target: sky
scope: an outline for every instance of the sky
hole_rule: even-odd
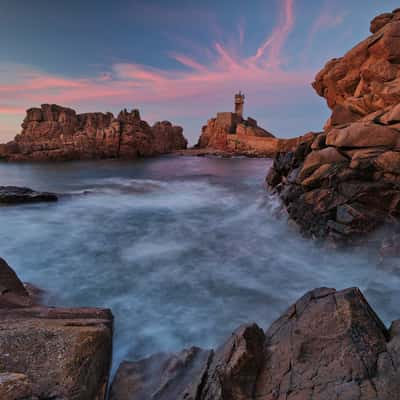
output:
[[[341,56],[369,34],[369,22],[375,16],[399,7],[398,0],[195,0],[67,0],[0,0],[0,143],[10,140],[18,133],[27,108],[39,106],[44,103],[54,103],[74,108],[77,112],[110,111],[116,114],[123,108],[140,108],[142,117],[152,124],[159,120],[169,120],[184,127],[184,133],[192,145],[196,142],[202,126],[219,111],[233,111],[233,95],[240,90],[246,94],[245,115],[258,119],[259,125],[281,137],[293,137],[312,130],[319,131],[330,114],[324,100],[315,93],[311,86],[314,77],[329,59]]]

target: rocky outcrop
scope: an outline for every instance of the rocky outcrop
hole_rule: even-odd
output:
[[[176,354],[159,354],[140,361],[122,363],[112,384],[110,400],[249,400],[253,399],[272,400],[298,400],[302,399],[339,400],[392,400],[397,398],[400,388],[400,321],[395,321],[388,331],[357,288],[353,288],[337,292],[333,289],[321,288],[308,293],[292,306],[265,332],[255,324],[244,325],[237,329],[224,345],[212,352],[193,347]]]
[[[278,154],[267,179],[270,188],[281,197],[291,219],[305,235],[331,240],[334,244],[343,243],[359,244],[370,240],[370,233],[383,226],[388,229],[384,236],[384,242],[390,241],[391,235],[396,234],[400,213],[400,46],[400,9],[393,12],[379,16],[372,21],[371,28],[372,35],[347,53],[344,57],[330,61],[318,74],[313,85],[317,92],[327,100],[328,106],[332,108],[332,115],[326,124],[324,132],[310,137],[293,151]],[[375,242],[380,247],[381,239]]]
[[[241,138],[243,139],[251,137],[268,138],[274,138],[274,136],[269,132],[258,126],[257,121],[251,118],[245,119],[232,112],[219,112],[216,117],[209,120],[206,125],[202,127],[202,132],[197,145],[198,148],[207,148],[222,149],[226,150],[230,149],[235,150],[234,143],[230,141],[231,137],[227,135],[231,135],[235,138]]]
[[[300,137],[288,139],[280,139],[257,125],[257,121],[251,118],[246,120],[230,112],[217,113],[217,117],[209,120],[207,125],[203,126],[201,135],[198,142],[194,148],[180,153],[184,154],[194,155],[220,155],[228,157],[233,156],[242,155],[250,157],[272,157],[280,152],[293,150],[301,143],[306,140],[311,133],[305,135]]]
[[[31,297],[15,273],[4,260],[0,260],[0,398],[10,400],[48,400],[53,399],[76,400],[105,400],[111,356],[112,338],[112,315],[109,310],[89,308],[56,308],[46,307],[36,304],[35,298]]]
[[[23,160],[62,160],[112,158],[133,158],[143,156],[151,156],[168,153],[177,150],[186,148],[187,143],[182,133],[182,128],[171,124],[167,121],[157,123],[151,127],[146,121],[141,120],[138,110],[127,111],[123,109],[116,118],[110,113],[95,113],[77,114],[74,110],[56,105],[43,104],[40,108],[30,108],[22,125],[22,132],[11,142],[0,146],[0,158],[16,161]]]
[[[328,123],[327,127],[353,122],[376,112],[372,117],[375,118],[400,102],[400,48],[399,44],[400,32],[400,9],[390,13],[384,14],[377,17],[371,22],[371,32],[374,34],[356,46],[343,57],[331,60],[318,74],[313,85],[318,94],[326,98],[328,105],[333,111],[331,119]]]
[[[9,205],[29,203],[44,202],[53,202],[58,200],[57,194],[46,192],[38,192],[31,189],[22,187],[6,186],[0,186],[0,204],[4,204]]]

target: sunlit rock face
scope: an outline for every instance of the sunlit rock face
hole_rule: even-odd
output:
[[[0,157],[12,160],[60,160],[83,159],[116,158],[133,158],[143,156],[152,156],[186,148],[187,144],[182,128],[166,121],[157,123],[151,127],[147,122],[142,120],[138,110],[127,111],[123,109],[115,119],[113,113],[95,113],[77,114],[74,110],[56,105],[43,104],[40,108],[32,108],[28,110],[22,125],[22,132],[11,142],[0,147]]]
[[[353,122],[357,120],[372,120],[382,117],[384,113],[388,113],[395,106],[399,104],[400,98],[400,8],[390,13],[383,14],[375,18],[371,23],[371,29],[372,35],[357,45],[342,57],[329,61],[323,69],[316,76],[313,86],[319,95],[325,98],[329,106],[333,111],[331,120],[327,122],[327,127]],[[390,121],[384,119],[385,123]]]
[[[256,120],[250,117],[246,119],[234,112],[218,112],[215,118],[208,120],[207,124],[203,126],[201,135],[195,148],[204,154],[211,153],[220,154],[229,156],[242,155],[253,157],[273,157],[278,153],[284,151],[292,151],[301,143],[308,140],[308,136],[314,136],[311,132],[303,136],[295,138],[285,139],[276,138],[273,134],[262,128],[258,125]]]
[[[325,132],[310,138],[297,147],[295,151],[279,154],[267,178],[270,188],[281,197],[290,217],[304,234],[320,238],[327,238],[336,243],[364,244],[368,242],[382,247],[383,253],[396,253],[397,227],[400,215],[400,71],[400,9],[377,17],[371,23],[372,35],[349,51],[344,57],[331,60],[317,75],[313,85],[319,95],[324,96],[333,112],[325,127]],[[384,226],[390,231],[373,238],[366,235]]]
[[[140,399],[145,400],[240,400],[261,399],[265,400],[304,399],[389,400],[397,398],[400,387],[399,362],[400,348],[399,321],[394,321],[389,331],[381,322],[358,289],[352,288],[341,291],[321,287],[309,292],[294,304],[264,332],[256,323],[240,326],[223,345],[214,351],[191,348],[176,354],[159,354],[139,361],[121,363],[111,388],[110,400]]]
[[[207,148],[229,152],[246,153],[257,152],[267,154],[272,153],[276,142],[275,138],[272,134],[258,126],[256,121],[249,117],[246,121],[240,116],[235,113],[229,112],[219,112],[216,117],[209,120],[206,125],[202,127],[202,132],[197,145],[198,148]],[[262,143],[264,143],[264,149],[260,148]]]

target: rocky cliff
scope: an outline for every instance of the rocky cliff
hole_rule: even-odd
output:
[[[326,400],[391,400],[399,399],[400,381],[400,321],[393,322],[390,329],[386,329],[358,289],[353,288],[337,292],[333,289],[321,288],[308,293],[293,305],[265,331],[255,324],[240,326],[225,343],[216,350],[188,349],[176,354],[157,354],[145,359],[134,362],[124,362],[119,368],[111,388],[110,400],[249,400],[253,399],[268,400],[301,400],[305,399]]]
[[[391,252],[397,246],[396,234],[400,213],[400,9],[378,16],[371,23],[372,35],[349,51],[344,57],[332,60],[319,72],[313,85],[317,92],[326,99],[332,113],[323,133],[312,135],[292,152],[281,153],[276,157],[274,165],[267,178],[270,188],[281,197],[290,217],[304,234],[331,240],[336,243],[364,243],[372,238],[368,234],[383,226],[391,231],[384,237],[383,248]]]
[[[95,113],[77,114],[74,110],[56,105],[43,104],[40,108],[32,108],[28,110],[22,125],[22,132],[11,142],[0,146],[0,157],[10,160],[61,160],[84,159],[113,158],[131,158],[158,155],[186,148],[187,143],[181,127],[174,126],[168,121],[158,122],[152,126],[142,120],[138,110],[127,111],[123,109],[116,118],[110,113]]]

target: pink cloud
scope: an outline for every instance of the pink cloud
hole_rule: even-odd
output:
[[[294,0],[283,0],[283,6],[277,27],[274,30],[271,36],[266,39],[262,45],[258,48],[253,60],[256,61],[263,58],[267,50],[269,49],[269,61],[268,65],[275,67],[282,65],[282,51],[288,36],[293,29],[295,20],[294,11]]]
[[[25,108],[14,106],[0,104],[0,114],[4,114],[15,115],[24,114],[25,110]]]
[[[152,110],[147,115],[161,115],[161,109],[169,112],[161,118],[171,119],[184,115],[204,115],[205,120],[210,116],[208,112],[216,111],[224,98],[230,101],[233,93],[239,89],[244,90],[249,98],[261,105],[284,103],[293,100],[293,93],[307,88],[312,78],[312,72],[307,70],[287,71],[283,68],[284,48],[287,39],[295,24],[294,0],[282,0],[278,24],[269,37],[255,50],[255,54],[249,57],[240,56],[240,49],[230,49],[219,41],[215,42],[213,50],[203,49],[210,57],[199,60],[187,54],[170,53],[169,57],[179,63],[181,67],[169,70],[162,70],[135,63],[118,63],[111,66],[108,71],[93,77],[72,78],[54,75],[25,67],[16,68],[10,66],[9,74],[14,76],[13,84],[0,83],[0,115],[15,114],[24,109],[44,103],[56,103],[76,108],[83,111],[115,108],[128,105]],[[239,44],[243,42],[245,34],[243,21],[239,26]],[[9,107],[1,107],[2,102]]]

